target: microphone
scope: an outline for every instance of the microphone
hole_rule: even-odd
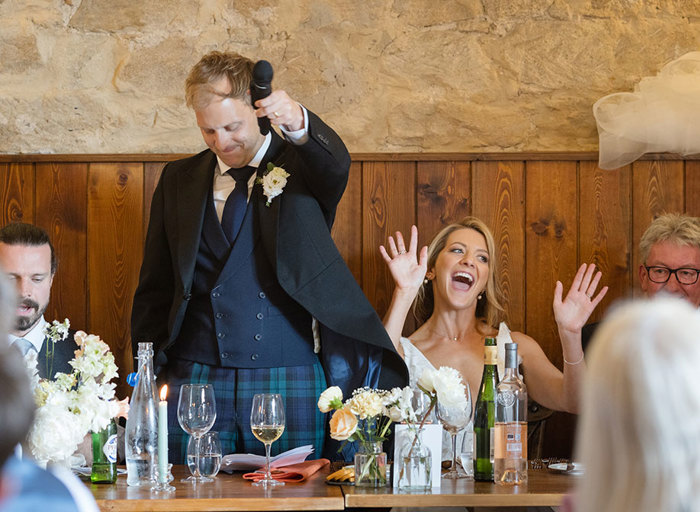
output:
[[[255,102],[270,95],[271,91],[271,83],[273,76],[273,70],[271,64],[265,60],[260,60],[253,66],[253,80],[251,86],[251,103],[255,109]],[[259,117],[257,119],[261,135],[265,135],[269,132],[271,125],[268,117]]]

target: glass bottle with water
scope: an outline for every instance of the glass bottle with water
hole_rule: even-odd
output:
[[[153,367],[153,352],[152,343],[138,343],[138,371],[136,385],[132,394],[130,409],[126,425],[125,438],[125,445],[127,472],[127,484],[131,486],[151,487],[157,484],[157,453],[158,439],[157,410],[158,404]]]
[[[517,371],[517,343],[507,343],[506,347],[505,376],[496,387],[496,418],[494,434],[494,483],[501,485],[525,485],[528,479],[527,466],[527,391],[524,383],[520,378]]]

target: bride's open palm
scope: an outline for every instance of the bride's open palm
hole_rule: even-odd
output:
[[[595,264],[588,265],[584,263],[579,269],[565,298],[562,301],[563,287],[561,282],[557,281],[554,295],[553,308],[556,322],[561,328],[571,332],[579,331],[583,327],[593,311],[608,291],[608,286],[603,287],[596,296],[595,292],[602,275],[599,270],[594,276]]]
[[[389,236],[388,241],[388,250],[382,245],[379,249],[382,256],[389,268],[393,279],[397,288],[404,290],[408,290],[413,289],[417,292],[422,283],[427,271],[427,246],[422,247],[419,255],[417,255],[418,233],[415,224],[411,229],[411,238],[407,250],[401,232],[396,232],[395,237]]]

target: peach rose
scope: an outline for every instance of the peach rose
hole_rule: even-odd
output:
[[[357,417],[347,408],[343,408],[335,411],[332,416],[329,423],[330,427],[330,437],[335,440],[342,441],[346,440],[355,433],[358,423]]]

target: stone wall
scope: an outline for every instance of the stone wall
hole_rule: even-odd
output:
[[[275,66],[274,88],[283,88],[335,126],[353,152],[596,151],[597,133],[590,107],[600,97],[611,92],[631,90],[642,77],[655,74],[667,62],[700,47],[700,1],[694,0],[361,0],[0,0],[0,153],[178,153],[199,151],[203,146],[192,112],[185,108],[182,91],[185,74],[202,54],[212,49],[234,50],[256,59],[265,58]]]

